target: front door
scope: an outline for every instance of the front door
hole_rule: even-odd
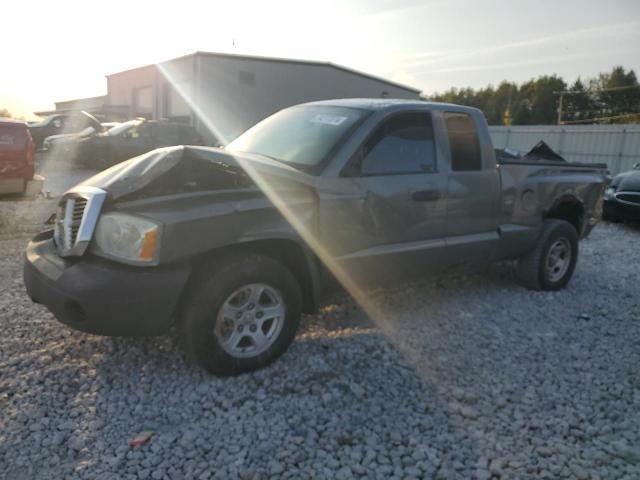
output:
[[[398,113],[385,120],[363,144],[346,168],[347,175],[334,180],[333,188],[321,189],[320,229],[323,242],[334,256],[348,265],[365,264],[367,271],[385,272],[413,267],[423,269],[436,262],[444,246],[446,174],[439,173],[431,117],[428,112]]]

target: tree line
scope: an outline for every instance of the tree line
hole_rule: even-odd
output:
[[[519,85],[515,82],[503,81],[495,88],[491,85],[477,90],[469,87],[460,89],[452,88],[442,93],[436,93],[426,99],[433,101],[452,103],[475,107],[483,111],[489,123],[493,125],[534,125],[558,123],[559,117],[560,98],[562,97],[562,105],[560,122],[568,124],[621,123],[640,123],[640,85],[634,71],[617,65],[609,72],[603,72],[593,78],[584,79],[579,78],[569,85],[559,75],[544,75]]]
[[[8,109],[4,108],[0,108],[0,118],[14,118]]]

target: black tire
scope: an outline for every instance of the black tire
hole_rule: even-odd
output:
[[[534,249],[518,260],[517,273],[519,283],[526,288],[534,290],[558,290],[564,288],[570,280],[574,272],[578,256],[578,235],[574,226],[567,221],[556,219],[548,219],[544,221],[542,232]],[[551,248],[559,243],[565,243],[570,249],[570,256],[566,270],[559,278],[553,278],[553,274],[546,268]]]
[[[188,295],[182,305],[178,326],[178,331],[181,345],[190,360],[213,374],[221,376],[230,376],[252,371],[268,365],[284,353],[293,340],[300,322],[302,298],[300,287],[295,278],[288,269],[272,258],[255,254],[238,254],[220,261],[213,262],[197,274]],[[215,331],[219,318],[219,312],[229,297],[244,286],[259,283],[264,284],[278,292],[284,303],[284,316],[283,323],[272,344],[264,351],[254,356],[241,358],[232,355],[226,351]]]

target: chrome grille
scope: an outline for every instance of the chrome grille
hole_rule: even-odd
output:
[[[54,240],[60,256],[79,256],[84,253],[93,234],[102,205],[107,192],[94,187],[77,187],[64,194],[58,206],[54,231]]]
[[[60,211],[64,213],[61,219],[61,225],[64,231],[63,240],[64,247],[68,249],[75,245],[87,202],[87,200],[83,198],[68,198],[61,206]]]
[[[75,245],[77,238],[78,233],[88,201],[83,198],[78,198],[74,200],[74,204],[72,210],[71,236],[70,240],[72,245]]]

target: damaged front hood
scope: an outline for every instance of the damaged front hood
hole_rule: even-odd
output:
[[[95,187],[108,191],[109,201],[124,200],[132,200],[183,193],[249,187],[256,184],[263,188],[275,178],[280,180],[276,183],[289,182],[311,185],[312,177],[280,162],[257,155],[246,153],[233,153],[221,149],[208,147],[178,146],[158,149],[118,164],[90,178],[79,185]]]

